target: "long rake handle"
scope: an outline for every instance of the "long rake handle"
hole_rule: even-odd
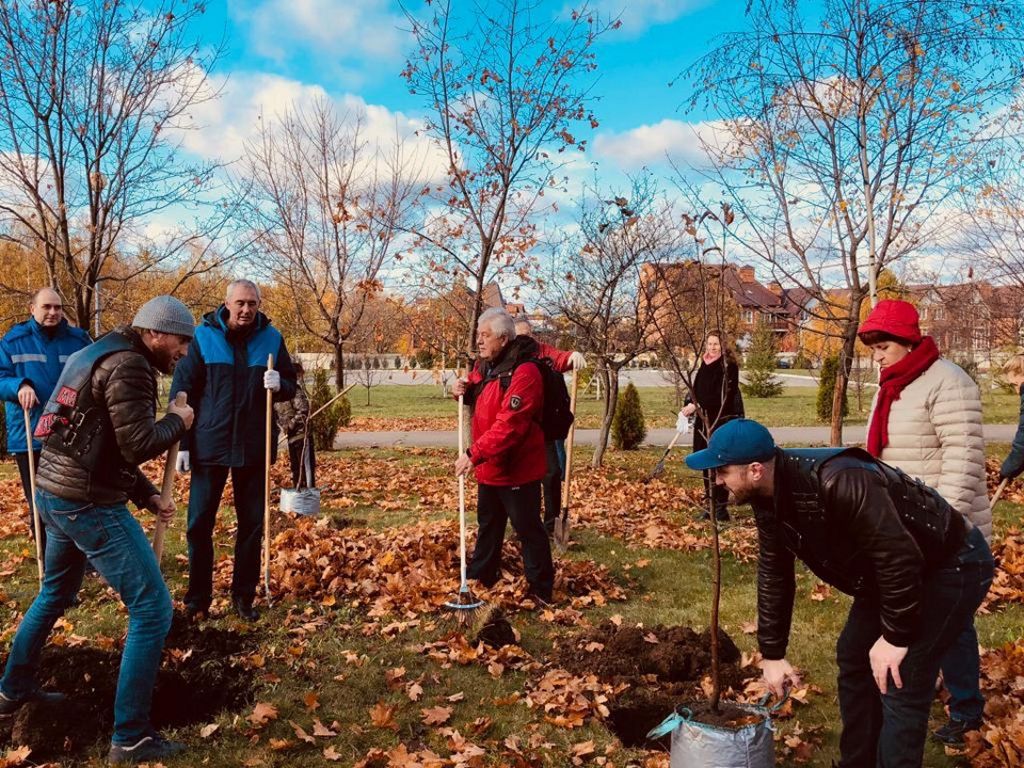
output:
[[[271,600],[270,579],[270,498],[271,482],[270,478],[271,462],[273,404],[273,393],[269,388],[266,392],[265,435],[264,519],[263,556],[264,586],[268,606]],[[267,360],[267,371],[274,370],[274,357],[270,353]]]
[[[459,475],[459,510],[460,532],[460,590],[466,590],[468,581],[467,576],[467,566],[466,543],[467,536],[466,515],[466,475]],[[459,395],[458,402],[458,454],[460,458],[465,453],[464,395]]]
[[[161,489],[161,503],[168,504],[173,498],[176,463],[179,450],[179,443],[175,442],[168,450],[165,465]],[[158,516],[154,532],[153,547],[156,558],[159,564],[162,560],[167,523]],[[176,394],[175,405],[182,406],[187,405],[187,394],[183,391]]]
[[[1000,483],[993,496],[990,503],[990,511],[992,511],[1009,482],[1009,478],[1004,478]]]
[[[562,489],[562,508],[563,518],[567,518],[569,504],[572,462],[575,430],[575,418],[574,418],[569,430],[566,443],[566,464]],[[570,410],[575,416],[578,387],[578,370],[574,368],[572,374],[570,393]]]
[[[44,576],[44,555],[42,545],[42,524],[35,498],[36,490],[35,472],[33,446],[33,431],[31,427],[31,418],[29,409],[23,408],[27,450],[27,460],[29,469],[30,485],[30,508],[32,513],[37,561],[38,577],[41,589]]]

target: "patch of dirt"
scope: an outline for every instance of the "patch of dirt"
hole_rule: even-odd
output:
[[[693,699],[701,679],[710,672],[710,629],[701,633],[684,626],[619,627],[607,621],[594,629],[577,637],[556,651],[555,663],[578,675],[594,675],[613,684],[627,683],[630,687],[609,704],[608,725],[626,747],[653,747],[646,737],[648,731],[659,724],[683,701]],[[742,669],[739,665],[741,654],[732,639],[725,632],[720,632],[721,665],[720,676],[722,688],[742,689],[745,680],[757,673],[755,669]],[[669,742],[665,739],[658,742],[666,748]]]
[[[482,642],[495,649],[501,648],[508,645],[515,645],[518,641],[515,631],[510,623],[500,609],[496,608],[489,612],[474,639],[474,643]]]
[[[113,707],[122,652],[90,646],[51,646],[44,650],[40,666],[40,679],[46,689],[64,692],[68,700],[55,704],[29,703],[19,709],[14,717],[0,723],[0,752],[11,746],[30,746],[34,760],[57,760],[66,765],[85,759],[92,753],[105,754],[113,727]],[[238,662],[255,647],[251,639],[237,633],[211,627],[190,625],[177,618],[165,645],[164,662],[159,672],[153,698],[152,721],[155,729],[173,728],[208,722],[220,711],[240,711],[253,701],[253,674]]]

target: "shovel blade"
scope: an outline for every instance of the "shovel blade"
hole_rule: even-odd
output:
[[[555,521],[553,538],[556,545],[560,551],[564,551],[568,546],[569,541],[570,525],[568,515],[565,514],[558,517]]]

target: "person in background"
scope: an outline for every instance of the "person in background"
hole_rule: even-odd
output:
[[[13,326],[0,341],[0,397],[6,404],[7,451],[15,457],[27,505],[30,536],[35,536],[30,503],[31,491],[29,459],[38,467],[40,442],[32,438],[31,453],[25,431],[24,410],[30,410],[30,426],[34,431],[45,404],[49,399],[69,356],[91,343],[91,338],[85,330],[69,324],[64,316],[62,299],[52,288],[44,287],[33,293],[30,303],[30,318]],[[45,525],[41,522],[41,550],[45,553]]]
[[[274,408],[279,427],[285,434],[287,438],[292,481],[292,488],[315,488],[315,459],[311,434],[307,440],[307,421],[310,411],[309,399],[303,383],[304,369],[300,361],[292,360],[296,376],[296,384],[295,395],[291,400],[275,403]]]
[[[870,454],[937,490],[964,518],[969,519],[989,544],[993,524],[987,494],[981,399],[977,384],[956,364],[943,358],[932,337],[922,335],[916,308],[906,301],[888,299],[879,301],[857,331],[860,339],[870,350],[880,369],[879,387],[872,402],[866,448]],[[980,667],[978,640],[972,616],[944,657],[941,666],[944,684],[950,695],[948,722],[934,732],[934,738],[949,745],[962,745],[965,733],[981,727],[984,705],[979,683]]]
[[[223,305],[205,315],[186,356],[176,368],[170,391],[172,400],[179,391],[187,393],[189,402],[195,409],[195,427],[184,437],[178,457],[178,470],[191,472],[188,520],[189,585],[185,597],[187,616],[194,621],[206,616],[212,603],[214,554],[213,535],[218,510],[227,479],[231,474],[237,522],[231,592],[233,610],[246,621],[258,621],[259,615],[253,604],[259,580],[264,518],[264,479],[266,414],[265,393],[271,391],[276,402],[290,401],[295,395],[295,372],[282,336],[259,309],[261,301],[258,285],[242,278],[229,283]],[[270,463],[275,460],[277,435],[272,433]],[[268,354],[274,357],[274,370],[267,369]],[[268,426],[276,433],[276,423]]]
[[[1010,452],[1000,467],[1000,480],[1016,478],[1024,469],[1024,354],[1016,354],[1003,366],[1003,373],[1005,378],[1020,395],[1020,411],[1018,428],[1012,442]]]
[[[549,536],[553,535],[555,524],[560,512],[562,479],[565,472],[565,457],[564,440],[545,440],[545,449],[547,471],[542,481],[542,494],[544,509],[544,524]],[[536,358],[548,360],[555,371],[563,373],[573,369],[578,370],[586,368],[586,357],[576,350],[562,350],[535,339],[532,335],[532,327],[525,315],[515,318],[516,338],[534,339],[537,345]]]
[[[694,378],[692,392],[686,397],[677,425],[685,419],[696,416],[693,432],[693,452],[705,449],[711,434],[730,420],[744,417],[744,406],[739,384],[739,365],[734,353],[723,342],[723,336],[717,332],[712,332],[706,337],[701,363]],[[705,500],[712,499],[717,520],[727,521],[729,517],[727,506],[728,493],[724,488],[715,484],[710,471],[704,471]],[[706,509],[702,516],[706,519],[710,516]],[[705,427],[705,419],[710,428]]]

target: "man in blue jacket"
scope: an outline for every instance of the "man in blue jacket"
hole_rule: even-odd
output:
[[[70,325],[64,317],[62,299],[49,287],[36,290],[30,302],[31,317],[24,322],[14,325],[0,341],[0,397],[6,404],[7,451],[15,456],[26,500],[30,504],[29,448],[25,433],[24,409],[30,410],[31,427],[34,431],[43,407],[49,398],[69,356],[92,342],[86,331]],[[37,440],[32,440],[32,460],[37,467],[41,446]],[[29,510],[29,530],[33,538],[35,533]],[[45,528],[41,547],[45,551]]]
[[[259,288],[249,280],[237,280],[229,284],[224,304],[205,316],[197,329],[187,356],[176,366],[169,397],[184,391],[196,414],[193,427],[183,440],[178,457],[178,470],[192,472],[188,516],[189,586],[184,600],[191,620],[207,615],[212,601],[214,553],[213,534],[218,508],[230,470],[237,518],[232,594],[233,609],[246,620],[254,621],[260,617],[252,605],[259,581],[261,546],[263,533],[266,390],[274,391],[273,401],[290,401],[295,394],[295,371],[281,335],[260,310]],[[277,427],[273,422],[272,451],[276,453]],[[267,370],[268,354],[274,357],[274,370]]]

